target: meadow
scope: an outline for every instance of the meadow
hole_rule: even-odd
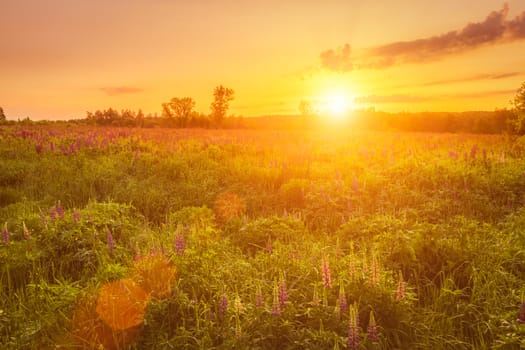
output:
[[[519,314],[525,291],[525,139],[498,135],[481,135],[345,131],[334,128],[292,131],[104,128],[100,127],[7,126],[0,128],[0,339],[1,349],[446,349],[520,349],[525,347],[525,310]]]

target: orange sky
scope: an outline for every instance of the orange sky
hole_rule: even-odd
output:
[[[221,84],[236,90],[230,111],[236,115],[297,114],[300,100],[308,100],[321,111],[334,96],[345,100],[347,108],[373,107],[387,111],[443,111],[488,110],[505,107],[525,78],[525,4],[523,0],[499,1],[413,0],[372,1],[358,0],[267,0],[263,2],[224,0],[89,0],[2,0],[0,7],[0,78],[0,104],[9,118],[54,119],[84,118],[88,110],[115,108],[141,109],[146,113],[160,112],[160,105],[173,97],[194,97],[197,111],[208,113],[214,87]]]

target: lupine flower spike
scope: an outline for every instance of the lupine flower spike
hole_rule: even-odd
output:
[[[259,282],[256,287],[255,300],[255,306],[259,308],[264,306],[264,296],[262,292],[261,284]]]
[[[218,309],[219,319],[223,320],[225,316],[228,309],[228,298],[226,294],[227,293],[222,293],[221,297],[219,301]]]
[[[8,244],[10,241],[10,234],[8,230],[7,223],[6,221],[5,223],[2,232],[2,241],[4,244]]]
[[[406,295],[405,287],[405,283],[403,277],[402,271],[400,269],[399,274],[399,279],[397,288],[396,293],[396,301],[400,301],[405,299]]]
[[[281,310],[279,298],[279,287],[277,282],[275,279],[274,284],[273,291],[273,295],[272,312],[271,312],[273,316],[278,316],[281,314]]]
[[[176,254],[179,256],[184,255],[186,245],[184,237],[180,231],[178,231],[176,236],[175,239],[175,246]]]
[[[369,324],[368,323],[367,333],[369,341],[373,343],[377,343],[379,340],[377,326],[374,315],[373,311],[370,311]]]
[[[339,309],[342,315],[343,314],[344,314],[348,308],[348,305],[345,293],[344,285],[342,279],[340,281],[340,287],[338,299]]]
[[[107,246],[110,252],[111,253],[115,247],[115,244],[113,236],[110,229],[107,229]]]
[[[348,337],[347,348],[354,350],[359,349],[360,344],[359,323],[358,310],[356,305],[352,305],[349,309],[349,320]]]
[[[62,207],[61,202],[59,199],[56,206],[56,213],[58,214],[58,218],[60,219],[64,219],[64,211]]]
[[[279,304],[281,309],[284,308],[287,302],[288,298],[288,294],[287,290],[286,281],[284,277],[284,274],[281,273],[278,288],[278,294]]]
[[[323,286],[326,288],[332,288],[332,284],[330,267],[328,262],[325,256],[323,254],[322,261],[322,268],[321,266],[322,274],[322,278]]]

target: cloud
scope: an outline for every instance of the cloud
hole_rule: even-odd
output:
[[[442,80],[432,81],[416,85],[419,86],[428,86],[443,85],[447,84],[456,83],[470,82],[484,80],[498,80],[521,75],[521,72],[506,72],[508,73],[488,74],[482,74],[473,76],[454,79]]]
[[[322,67],[329,70],[340,72],[346,72],[356,69],[370,68],[381,69],[400,64],[425,62],[435,60],[447,55],[468,51],[482,46],[525,39],[525,11],[512,20],[507,20],[509,8],[506,3],[500,11],[493,11],[481,22],[470,23],[461,29],[430,37],[415,40],[395,42],[367,49],[361,56],[354,58],[350,57],[350,45],[346,43],[342,49],[323,51],[320,56]]]
[[[408,103],[425,102],[431,99],[426,97],[421,97],[409,95],[371,95],[367,96],[355,97],[355,103],[362,104],[375,104],[396,103]]]
[[[121,87],[104,87],[99,89],[104,92],[108,95],[111,96],[115,96],[125,94],[129,94],[138,93],[144,91],[142,88],[123,86],[119,86]]]
[[[331,49],[323,52],[320,54],[321,62],[323,67],[336,72],[344,72],[352,70],[353,66],[351,60],[350,53],[351,55],[351,49],[349,44],[345,44],[343,47],[336,50]]]

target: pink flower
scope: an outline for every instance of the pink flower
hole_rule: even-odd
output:
[[[321,266],[322,274],[322,278],[323,286],[326,288],[332,288],[332,284],[330,267],[328,262],[325,256],[323,256],[322,259],[322,268]]]
[[[396,301],[400,301],[405,299],[406,295],[405,284],[403,277],[402,271],[400,269],[399,274],[399,279],[397,288],[396,293]]]
[[[7,222],[4,225],[2,232],[2,240],[4,244],[9,244],[10,240],[10,232],[8,231]]]
[[[349,315],[350,315],[349,319],[348,338],[347,342],[348,348],[354,350],[359,349],[360,343],[359,324],[359,320],[357,306],[351,305],[349,311]]]
[[[369,323],[368,325],[367,332],[368,338],[371,342],[376,343],[379,341],[377,325],[375,319],[373,311],[370,311]]]
[[[111,253],[115,247],[115,244],[113,236],[110,230],[108,228],[107,233],[107,246],[110,252]]]

